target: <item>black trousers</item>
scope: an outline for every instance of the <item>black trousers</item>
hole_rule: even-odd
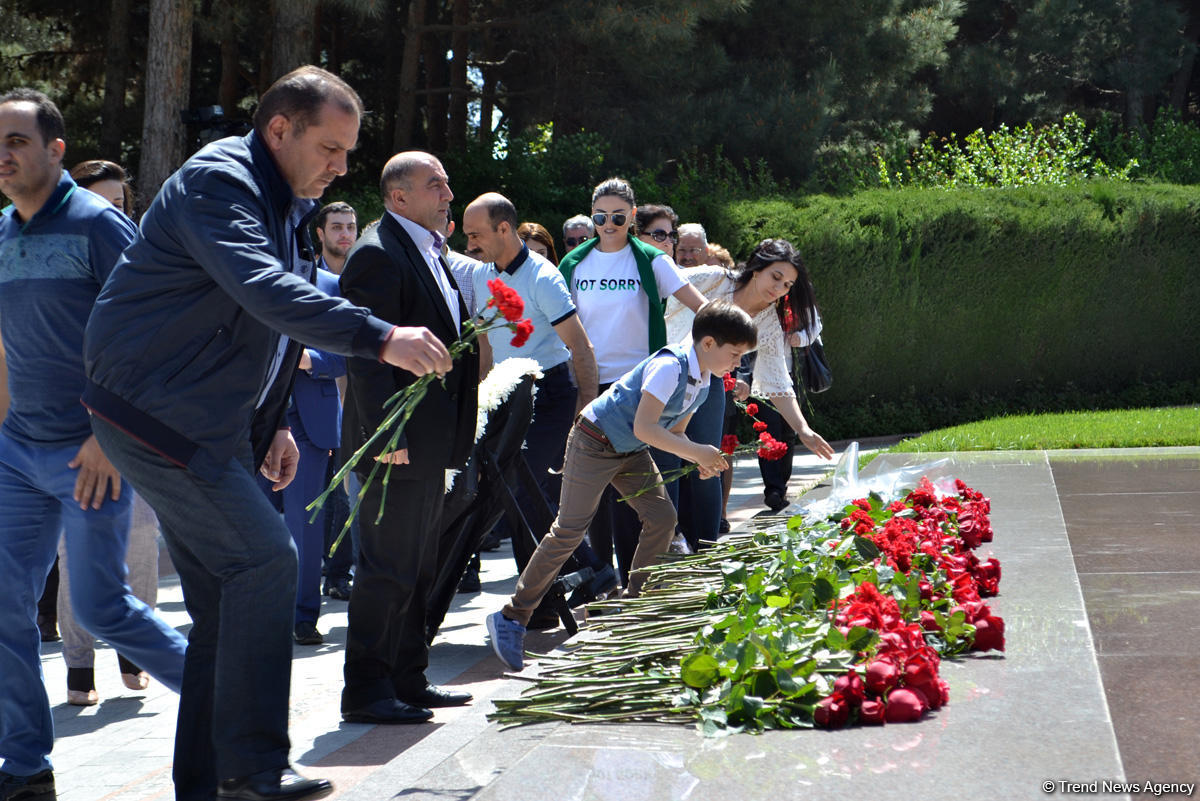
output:
[[[438,540],[443,503],[444,479],[442,471],[428,478],[398,480],[394,477],[389,481],[382,520],[375,522],[383,494],[382,469],[365,493],[360,513],[360,553],[350,599],[342,707],[346,712],[386,698],[414,693],[425,687],[428,647],[425,641],[427,598],[436,577]]]

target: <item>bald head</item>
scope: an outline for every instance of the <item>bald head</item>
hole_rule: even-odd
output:
[[[518,221],[515,205],[500,193],[489,192],[480,196],[469,204],[463,214],[463,231],[467,238],[469,250],[477,250],[484,261],[492,262],[502,268],[514,260],[524,244],[517,233]]]
[[[519,225],[517,213],[514,204],[501,194],[493,192],[489,192],[481,195],[469,204],[468,209],[477,208],[485,211],[492,228],[496,229],[501,222],[506,222],[515,230]]]
[[[387,209],[420,225],[430,231],[442,232],[445,228],[449,212],[449,203],[454,197],[448,183],[448,177],[440,161],[430,154],[422,151],[406,151],[395,155],[385,164],[381,176],[381,192]]]

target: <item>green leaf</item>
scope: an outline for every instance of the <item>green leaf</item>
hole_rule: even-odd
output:
[[[854,536],[854,547],[862,558],[867,561],[872,561],[880,555],[880,551],[874,542],[864,537],[858,536]]]
[[[697,652],[682,659],[680,679],[687,685],[700,689],[708,687],[716,681],[719,675],[719,666],[717,660],[707,653]]]
[[[787,530],[793,532],[800,530],[804,524],[803,515],[798,514],[789,518],[787,522]]]
[[[877,636],[877,632],[865,627],[857,626],[852,628],[846,637],[847,648],[852,651],[858,652],[864,650],[871,645]]]
[[[765,598],[765,602],[768,607],[775,608],[787,608],[791,603],[791,598],[787,595],[769,595]]]
[[[835,598],[835,590],[833,585],[828,579],[823,576],[819,576],[813,583],[814,594],[818,602],[823,605],[827,604]]]

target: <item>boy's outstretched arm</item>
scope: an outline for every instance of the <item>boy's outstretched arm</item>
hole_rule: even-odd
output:
[[[683,433],[691,415],[683,419],[670,431],[659,423],[666,403],[647,392],[643,392],[634,418],[633,431],[636,438],[650,446],[676,455],[689,461],[697,463],[702,477],[711,477],[730,467],[723,454],[717,447],[691,441]]]

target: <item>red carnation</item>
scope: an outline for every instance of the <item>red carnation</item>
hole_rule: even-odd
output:
[[[512,347],[522,347],[527,341],[534,330],[534,327],[530,319],[526,318],[516,323],[515,335],[511,341]]]
[[[738,439],[736,435],[731,434],[723,436],[720,448],[722,452],[728,455],[732,455],[736,449],[739,443]]]
[[[729,392],[733,391],[736,387],[736,379],[729,373],[725,373],[722,378],[723,382],[724,391]]]
[[[524,305],[519,293],[498,279],[491,279],[486,283],[492,296],[487,305],[492,306],[494,301],[501,315],[510,322],[518,322],[523,315]]]
[[[751,403],[746,404],[745,411],[747,415],[752,416],[756,416],[759,412],[759,406],[755,403],[751,402]]]
[[[759,421],[755,421],[753,424],[753,429],[758,432],[762,432],[767,430],[768,426],[767,422]]]

